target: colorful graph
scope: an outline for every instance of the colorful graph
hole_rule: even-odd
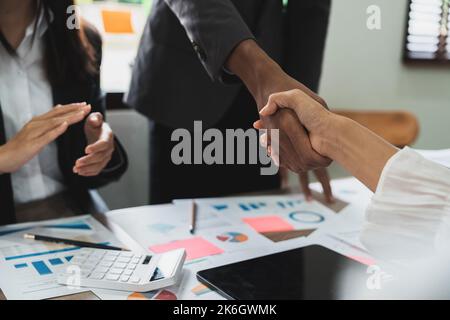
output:
[[[34,269],[39,275],[43,276],[48,275],[53,273],[52,269],[51,271],[51,266],[59,266],[64,264],[64,262],[62,258],[51,258],[53,259],[32,261],[31,263],[20,263],[14,264],[14,268],[17,269],[24,269],[30,267],[34,268]],[[68,256],[64,258],[68,261],[74,256]]]
[[[316,212],[310,211],[295,211],[289,214],[290,219],[291,219],[297,222],[306,223],[320,223],[324,221],[325,221],[325,217],[322,215]]]
[[[196,296],[200,296],[211,292],[211,290],[209,288],[202,284],[198,284],[198,285],[191,289],[191,292],[195,294]]]
[[[131,294],[127,297],[127,300],[177,300],[177,296],[173,293],[171,291],[165,290],[160,291],[156,290],[157,291],[144,292],[146,293],[135,292]]]
[[[228,205],[226,204],[216,204],[218,205],[213,205],[213,208],[219,211],[222,211],[228,209]]]
[[[0,231],[0,236],[4,236],[12,233],[21,232],[37,228],[37,227],[41,228],[52,229],[78,230],[92,230],[92,227],[84,221],[82,220],[78,220],[80,221],[72,221],[68,223],[55,224],[45,225],[36,226],[36,225],[28,227],[20,228],[5,228],[4,230]]]
[[[303,203],[302,202],[301,200],[289,200],[285,201],[277,201],[277,206],[283,209],[288,208],[292,208],[299,204]]]
[[[240,243],[244,242],[248,240],[248,236],[242,233],[236,232],[226,232],[222,234],[217,236],[216,238],[221,241],[226,242],[236,243]]]
[[[26,258],[30,258],[40,256],[54,254],[68,252],[76,251],[82,249],[79,247],[69,247],[65,248],[36,252],[26,253],[13,256],[6,256],[4,259],[7,261]],[[108,245],[111,243],[109,242],[99,242],[98,244]]]
[[[247,211],[258,210],[264,207],[266,207],[266,203],[262,202],[254,202],[250,203],[239,203],[238,205],[243,211]]]
[[[11,256],[5,257],[6,262],[7,261],[14,260],[18,259],[35,257],[45,255],[75,251],[80,250],[80,248],[78,247],[68,247],[70,248],[66,248],[51,250],[39,252],[28,253],[14,256]]]

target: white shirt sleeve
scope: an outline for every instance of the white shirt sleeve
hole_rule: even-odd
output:
[[[361,240],[373,255],[389,259],[399,259],[422,258],[427,255],[444,252],[450,252],[450,169],[426,159],[415,151],[409,148],[405,148],[392,157],[388,162],[383,170],[376,192],[366,212],[367,222],[363,231]]]

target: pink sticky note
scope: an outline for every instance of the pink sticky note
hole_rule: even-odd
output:
[[[348,258],[349,258],[356,261],[361,263],[362,264],[369,266],[376,264],[376,261],[373,259],[368,257],[358,256],[348,256]]]
[[[293,226],[280,217],[276,216],[264,216],[260,217],[256,217],[246,218],[241,219],[256,231],[260,233],[271,232],[276,232],[289,231],[294,230]]]
[[[166,244],[155,245],[150,247],[150,250],[156,253],[162,253],[177,249],[184,248],[187,254],[186,260],[192,260],[200,258],[207,256],[215,255],[223,253],[224,251],[201,237],[195,237],[189,239],[170,242]]]

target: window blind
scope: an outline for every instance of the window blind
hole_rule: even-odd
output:
[[[410,0],[408,12],[405,52],[405,60],[417,60],[443,62],[450,62],[450,12],[449,8],[450,4],[450,0]]]

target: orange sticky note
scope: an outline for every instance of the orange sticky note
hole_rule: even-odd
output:
[[[150,247],[150,250],[156,253],[162,253],[177,249],[184,248],[187,254],[186,260],[192,260],[208,256],[220,254],[224,252],[224,251],[201,237],[196,237],[184,240],[179,240],[175,241],[165,244],[156,245]]]
[[[110,33],[134,33],[132,23],[132,19],[131,12],[127,11],[101,10],[103,21],[105,32]]]
[[[260,233],[271,232],[276,232],[289,231],[294,230],[293,226],[286,221],[282,218],[277,216],[264,216],[260,217],[256,217],[246,218],[241,219],[256,231]]]

